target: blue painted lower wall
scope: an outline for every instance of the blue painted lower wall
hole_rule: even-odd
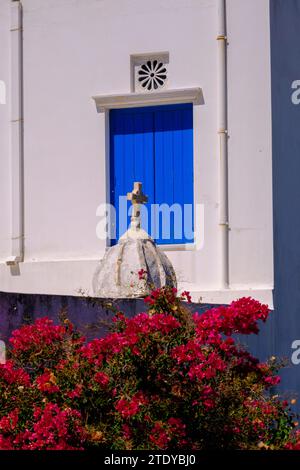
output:
[[[88,341],[96,337],[102,337],[107,331],[113,317],[116,311],[123,311],[127,316],[131,317],[139,313],[147,310],[145,303],[142,299],[132,299],[120,300],[112,302],[106,300],[68,296],[42,295],[7,293],[0,292],[0,338],[6,342],[8,341],[11,335],[12,331],[18,328],[22,325],[32,323],[35,319],[46,316],[52,319],[55,323],[59,323],[61,314],[66,314],[70,320],[86,338]],[[206,304],[198,305],[192,303],[190,307],[192,312],[202,312],[208,309],[210,306]]]
[[[132,316],[139,312],[144,310],[144,304],[142,300],[135,301],[130,300],[114,303],[108,307],[104,301],[100,301],[96,299],[86,299],[78,297],[66,296],[0,293],[0,338],[6,342],[10,337],[13,330],[18,328],[23,324],[27,324],[32,323],[35,319],[46,316],[52,319],[55,323],[59,323],[61,314],[66,314],[72,323],[86,336],[87,340],[103,336],[107,330],[114,314],[114,309],[124,310],[128,316]]]

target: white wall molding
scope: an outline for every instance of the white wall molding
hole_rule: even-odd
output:
[[[171,89],[158,92],[144,93],[131,93],[119,95],[98,95],[92,97],[96,104],[97,112],[103,112],[110,109],[147,106],[156,105],[160,105],[180,103],[192,103],[196,105],[204,104],[203,94],[201,88],[185,88],[183,89]]]
[[[233,301],[245,297],[250,297],[255,299],[266,305],[271,309],[274,309],[273,298],[273,291],[272,287],[256,288],[249,288],[245,287],[245,288],[236,289],[232,288],[221,289],[211,290],[191,290],[192,301],[196,303],[209,304],[229,304]]]

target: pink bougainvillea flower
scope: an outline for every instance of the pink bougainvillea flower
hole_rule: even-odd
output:
[[[138,272],[138,274],[139,280],[143,280],[146,279],[147,275],[147,271],[143,270],[145,269],[140,269]]]

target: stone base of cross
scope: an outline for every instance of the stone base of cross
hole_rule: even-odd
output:
[[[148,197],[142,193],[142,183],[140,182],[134,182],[134,186],[132,192],[128,192],[127,195],[127,199],[131,201],[133,206],[131,219],[131,223],[130,228],[132,229],[139,230],[141,227],[140,206],[148,202]]]

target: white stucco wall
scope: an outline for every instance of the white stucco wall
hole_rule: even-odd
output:
[[[270,44],[269,19],[269,1],[253,0],[227,0],[228,8],[228,108],[229,138],[228,142],[229,160],[229,203],[230,233],[230,272],[231,286],[238,288],[247,284],[255,287],[272,285],[273,279],[272,259],[273,255],[272,202],[272,178],[271,99]]]
[[[273,279],[272,242],[271,139],[269,39],[268,0],[227,0],[229,46],[228,51],[229,133],[230,260],[231,291],[220,292],[220,266],[218,212],[217,81],[217,20],[215,0],[36,0],[23,0],[24,74],[24,175],[25,259],[17,276],[4,263],[9,254],[9,179],[2,175],[9,174],[8,121],[8,106],[0,106],[0,142],[1,160],[0,183],[0,290],[7,291],[74,295],[79,288],[90,290],[93,272],[97,261],[104,254],[105,242],[96,239],[96,206],[106,200],[106,168],[105,115],[96,113],[93,95],[130,93],[130,54],[167,51],[170,57],[169,72],[170,88],[202,87],[205,104],[194,107],[195,147],[195,201],[205,205],[205,241],[203,250],[167,252],[176,270],[181,286],[192,291],[196,301],[201,295],[204,301],[218,302],[227,301],[253,288],[255,296],[271,303],[270,291]],[[1,74],[7,79],[8,46],[7,39],[9,0],[0,0],[0,40]]]

